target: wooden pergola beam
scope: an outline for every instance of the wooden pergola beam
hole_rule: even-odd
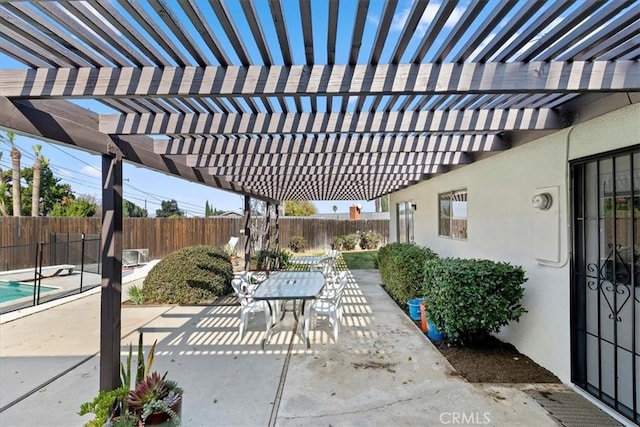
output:
[[[300,166],[296,165],[282,166],[238,167],[209,167],[204,169],[208,174],[219,176],[266,176],[277,175],[332,174],[359,174],[362,176],[380,174],[398,174],[402,173],[417,174],[425,174],[442,173],[446,171],[448,167],[441,165],[381,165],[372,165],[310,166]]]
[[[368,166],[401,165],[436,165],[445,164],[445,165],[470,163],[472,159],[465,153],[459,152],[422,152],[418,153],[412,152],[406,153],[305,153],[279,154],[215,155],[190,155],[182,159],[186,165],[197,168],[218,167],[261,167],[294,165],[302,167],[307,166],[313,166],[318,167],[326,165],[341,166],[353,166],[364,165]]]
[[[561,118],[553,109],[532,109],[422,111],[359,113],[299,113],[221,114],[217,113],[183,114],[169,114],[151,113],[139,114],[101,115],[99,130],[104,133],[125,135],[140,134],[148,135],[181,134],[239,135],[250,134],[358,133],[367,132],[375,133],[408,132],[493,132],[509,130],[540,130],[561,128],[563,124]]]
[[[506,149],[509,145],[497,134],[451,135],[388,135],[382,136],[367,134],[343,134],[338,136],[326,135],[301,135],[281,137],[274,136],[229,138],[225,137],[188,137],[154,140],[153,144],[155,153],[167,155],[236,154],[315,153],[337,152],[354,153],[381,152],[436,152],[453,151],[469,152],[498,151]]]
[[[577,61],[485,63],[444,63],[398,64],[254,66],[116,67],[44,68],[21,70],[4,70],[0,78],[0,93],[9,98],[88,98],[185,97],[211,97],[317,96],[404,95],[546,93],[578,93],[628,91],[640,89],[640,62],[629,60],[612,61]]]

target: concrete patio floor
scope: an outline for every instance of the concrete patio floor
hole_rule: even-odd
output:
[[[169,306],[141,307],[125,305],[122,310],[122,356],[126,356],[129,342],[137,343],[137,330],[143,330],[146,345],[158,340],[154,368],[180,384],[185,390],[182,419],[184,426],[238,426],[447,425],[464,419],[466,424],[509,426],[551,426],[558,425],[535,400],[518,388],[496,385],[472,385],[461,379],[430,342],[381,288],[377,270],[355,270],[344,295],[344,316],[338,343],[334,343],[328,322],[320,319],[312,332],[311,349],[307,350],[293,331],[294,319],[288,313],[263,352],[260,346],[265,320],[259,316],[251,320],[249,330],[241,341],[238,335],[239,309],[231,299],[214,306]],[[97,393],[99,378],[99,317],[100,295],[96,294],[0,325],[0,426],[79,426],[91,418],[76,415],[81,403],[91,399]]]

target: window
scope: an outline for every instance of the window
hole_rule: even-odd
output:
[[[397,219],[397,241],[401,243],[414,242],[414,234],[413,207],[411,202],[401,202],[396,205]]]
[[[463,240],[467,239],[467,190],[461,190],[439,194],[439,235]]]

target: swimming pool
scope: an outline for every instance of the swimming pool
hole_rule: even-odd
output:
[[[7,281],[0,281],[0,303],[3,303],[27,297],[33,297],[34,289],[33,285],[25,284],[17,282]],[[40,287],[41,294],[55,290],[57,288],[45,286]]]

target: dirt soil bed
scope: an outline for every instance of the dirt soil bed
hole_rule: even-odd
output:
[[[537,364],[529,358],[521,354],[510,344],[504,343],[493,336],[482,342],[468,347],[451,346],[445,343],[434,343],[439,350],[463,378],[472,383],[560,383],[559,379],[549,371]]]

